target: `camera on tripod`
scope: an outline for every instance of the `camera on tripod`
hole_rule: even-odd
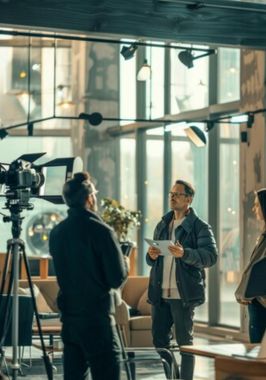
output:
[[[82,170],[82,161],[80,157],[62,158],[52,160],[42,165],[36,165],[32,163],[41,157],[46,153],[37,153],[33,154],[26,154],[21,156],[10,164],[0,164],[0,196],[5,196],[7,200],[6,204],[6,208],[10,208],[15,205],[21,209],[33,210],[33,205],[29,203],[30,197],[41,198],[56,204],[64,203],[61,195],[63,184],[72,177],[75,172]]]

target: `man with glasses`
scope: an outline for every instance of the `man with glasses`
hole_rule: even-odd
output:
[[[195,188],[189,183],[182,180],[177,180],[169,193],[169,207],[171,211],[164,215],[154,230],[154,240],[171,240],[175,244],[168,247],[169,254],[164,256],[158,248],[150,246],[146,258],[147,262],[151,267],[148,297],[152,305],[152,325],[153,343],[156,348],[170,348],[171,330],[174,325],[176,339],[179,346],[193,344],[193,326],[194,308],[204,303],[205,299],[205,275],[204,268],[210,267],[216,263],[218,253],[215,240],[210,226],[204,221],[198,217],[196,212],[191,206],[195,193]],[[193,380],[194,364],[194,357],[190,355],[181,355],[181,378],[187,380]],[[172,363],[164,352],[159,354],[174,367],[174,378],[178,378],[178,368],[176,362]]]
[[[62,338],[64,345],[64,380],[85,380],[89,366],[93,380],[120,380],[121,349],[115,326],[115,321],[111,315],[114,311],[114,308],[111,289],[120,287],[127,278],[129,270],[129,259],[123,255],[118,241],[114,231],[102,221],[96,213],[98,208],[96,196],[97,192],[87,172],[75,173],[74,177],[65,183],[63,189],[63,198],[68,207],[68,217],[51,231],[49,244],[60,289],[58,296],[58,306],[61,312],[62,330]]]

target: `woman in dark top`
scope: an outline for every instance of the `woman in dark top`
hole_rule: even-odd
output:
[[[266,297],[259,297],[245,298],[245,291],[249,278],[251,269],[254,263],[266,256],[266,208],[266,188],[264,188],[255,193],[255,197],[254,206],[252,210],[256,216],[256,220],[265,222],[261,233],[257,240],[256,246],[253,251],[248,265],[244,272],[239,286],[235,293],[236,299],[240,304],[248,306],[249,318],[249,335],[251,343],[260,343],[264,334],[266,327]]]

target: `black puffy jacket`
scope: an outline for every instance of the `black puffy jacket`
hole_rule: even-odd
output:
[[[215,240],[211,228],[208,224],[198,217],[196,211],[190,207],[190,213],[183,222],[175,231],[175,237],[184,248],[184,257],[175,259],[176,265],[176,275],[177,287],[184,307],[195,306],[199,306],[205,302],[205,273],[204,268],[210,267],[216,263],[218,256],[218,252]],[[152,260],[147,252],[146,258],[147,264],[152,266],[150,276],[148,295],[148,299],[152,304],[157,305],[160,303],[162,292],[163,268],[163,256],[159,256],[156,260]],[[169,225],[173,217],[173,210],[165,215],[156,227],[154,234],[154,239],[161,240],[169,240]]]

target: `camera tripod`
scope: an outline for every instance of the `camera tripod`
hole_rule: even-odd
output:
[[[0,361],[2,365],[3,353],[3,348],[11,316],[11,309],[12,311],[12,360],[11,364],[12,374],[12,379],[17,380],[18,374],[21,370],[19,361],[18,360],[19,308],[19,298],[18,294],[19,276],[19,264],[23,261],[25,266],[31,297],[33,308],[35,315],[43,353],[43,358],[48,380],[53,380],[53,372],[52,365],[46,351],[39,317],[34,293],[27,256],[26,255],[24,241],[20,239],[21,225],[22,218],[20,216],[21,209],[18,204],[10,205],[11,217],[4,216],[4,222],[12,222],[12,234],[13,238],[7,241],[7,251],[4,265],[0,291],[0,311],[3,300],[3,294],[5,290],[6,280],[10,262],[11,262],[11,268],[6,299],[6,305],[4,313],[4,321],[2,333],[0,337],[0,354],[2,357]],[[13,294],[11,298],[12,287],[13,289]],[[11,255],[12,257],[12,261],[10,261]]]

